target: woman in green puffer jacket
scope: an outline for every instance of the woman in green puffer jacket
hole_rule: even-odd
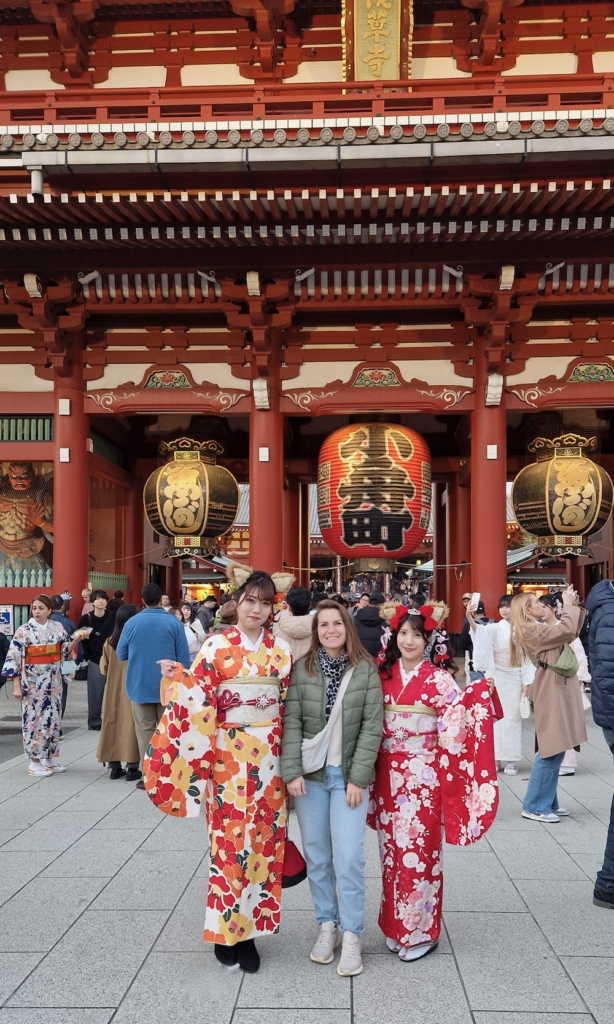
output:
[[[314,618],[310,652],[293,667],[284,708],[281,768],[288,792],[294,799],[308,871],[308,879],[320,932],[310,955],[314,962],[325,964],[334,962],[334,950],[344,936],[338,971],[344,977],[362,972],[361,940],[364,924],[364,844],[367,808],[367,788],[374,777],[374,767],[383,731],[383,702],[380,678],[371,657],[361,645],[354,625],[346,609],[330,599],[319,602]],[[323,732],[331,715],[333,725],[321,755],[321,768],[304,775],[302,742]],[[340,706],[333,712],[338,695],[342,698]],[[351,670],[349,681],[343,681]]]

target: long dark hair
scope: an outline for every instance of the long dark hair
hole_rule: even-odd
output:
[[[196,612],[193,606],[189,602],[185,601],[180,604],[179,608],[181,615],[181,619],[182,623],[189,625],[194,621],[196,616]],[[186,621],[183,615],[183,610],[186,606],[190,612],[190,618]]]
[[[407,624],[428,643],[433,633],[425,629],[425,620],[420,614],[412,614],[408,611],[399,621],[396,629],[391,631],[391,637],[385,649],[385,654],[380,666],[380,673],[386,679],[391,678],[393,667],[402,656],[397,642],[398,631]],[[435,644],[430,654],[430,662],[437,667],[446,671],[454,677],[457,672],[457,667],[452,656],[448,638],[446,633],[440,643]],[[441,646],[446,647],[443,655],[436,649]],[[438,662],[433,661],[437,656]]]
[[[125,624],[131,618],[137,614],[137,608],[132,604],[125,603],[120,605],[117,611],[115,619],[114,629],[112,634],[109,638],[109,643],[115,650],[118,643]]]
[[[349,613],[345,607],[332,599],[325,599],[317,604],[316,612],[313,616],[311,643],[305,662],[305,668],[308,675],[314,675],[314,663],[317,659],[319,647],[318,622],[320,613],[326,610],[333,610],[341,615],[346,631],[346,649],[351,666],[357,667],[363,658],[373,665],[373,660],[360,641],[356,628]]]

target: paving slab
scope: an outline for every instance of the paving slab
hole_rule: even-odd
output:
[[[388,1024],[392,1021],[398,1021],[404,1024],[424,1024],[429,1021],[439,1024],[472,1024],[471,1014],[463,990],[461,980],[450,957],[440,956],[437,952],[415,963],[401,963],[397,958],[365,957],[364,973],[353,981],[353,1024]]]
[[[50,851],[62,852],[67,849],[99,821],[99,814],[95,812],[78,812],[68,813],[61,811],[52,811],[39,821],[23,830],[20,834],[5,844],[4,850],[25,852]]]
[[[458,855],[454,852],[446,851],[443,860],[444,870],[443,899],[446,912],[463,911],[511,912],[522,913],[526,912],[526,907],[516,888],[493,851],[471,857],[464,854]],[[577,865],[573,864],[574,870],[579,871]]]
[[[558,835],[551,830],[540,827],[540,823],[535,822],[535,830],[514,835],[498,833],[490,837],[491,846],[505,871],[511,879],[534,879],[581,880],[585,875],[574,859],[557,843]]]
[[[119,871],[136,850],[140,848],[150,834],[148,829],[119,829],[115,830],[90,830],[59,856],[53,854],[55,858],[42,873],[42,877],[100,877],[111,878]],[[0,849],[0,861],[3,854]]]
[[[197,873],[186,887],[181,898],[170,915],[154,947],[155,951],[207,953],[211,954],[213,950],[211,943],[204,943],[202,938],[205,918],[207,885],[207,877]]]
[[[46,1006],[42,1008],[21,1008],[13,1007],[0,1009],[0,1024],[109,1024],[115,1012],[114,1008],[101,1009],[81,1008],[77,1010],[68,1008],[50,1009]]]
[[[482,1012],[477,1012],[473,1015],[476,1024],[593,1024],[593,1017],[588,1013],[550,1013]]]
[[[585,1007],[560,962],[530,914],[446,913],[446,925],[472,1010],[544,1012],[584,1011]]]
[[[101,878],[82,878],[58,879],[51,883],[49,879],[39,877],[32,880],[0,908],[0,950],[20,952],[50,951],[69,928],[80,916],[108,881]]]
[[[610,957],[578,956],[562,957],[562,962],[581,993],[589,1009],[593,1013],[598,1024],[611,1024],[614,1019],[614,959]],[[579,945],[578,952],[582,951]]]
[[[167,859],[155,851],[145,851],[137,850],[115,875],[92,905],[92,910],[172,910],[181,896],[198,864],[202,855],[193,851],[183,851],[171,871]]]
[[[1,956],[0,987],[0,1004],[4,1003],[27,977],[45,955],[42,951],[29,953],[21,952],[2,952]]]
[[[231,971],[220,965],[214,957],[192,952],[154,952],[148,958],[121,1004],[114,1019],[114,1024],[153,1024],[158,1021],[178,1020],[183,1024],[230,1024],[232,1014],[243,973],[237,969]]]
[[[80,918],[8,1001],[8,1006],[55,1007],[117,1007],[132,982],[165,922],[167,914],[159,911],[87,911]]]
[[[175,819],[161,813],[154,807],[158,816],[149,837],[143,846],[143,851],[177,851],[188,850],[197,851],[203,854],[208,850],[209,844],[207,828],[204,813],[197,818]]]
[[[567,882],[562,886],[554,881],[519,881],[518,885],[534,916],[554,949],[559,956],[582,954],[601,957],[614,955],[614,913],[602,908],[595,907],[592,902],[594,884],[586,879],[582,881]]]
[[[27,853],[9,852],[3,852],[0,848],[0,906],[13,896],[31,880],[35,877],[55,858],[56,854],[52,852],[31,852]]]
[[[295,1009],[289,1008],[279,1009],[275,1008],[263,1009],[246,1009],[236,1008],[233,1018],[233,1024],[352,1024],[352,1017],[351,1010],[331,1009],[315,1009],[305,1008]]]

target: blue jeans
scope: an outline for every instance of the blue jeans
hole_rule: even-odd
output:
[[[555,812],[558,806],[557,792],[558,778],[558,772],[565,755],[564,751],[558,754],[542,759],[537,751],[535,756],[523,804],[523,810],[531,813],[544,814]]]
[[[341,767],[327,767],[324,783],[305,780],[306,794],[295,799],[295,807],[300,829],[311,895],[314,902],[317,924],[332,920],[340,926],[342,932],[349,931],[362,936],[365,915],[364,850],[368,796],[366,789],[361,805],[354,809],[348,808]]]
[[[595,891],[603,894],[614,895],[614,799],[613,799],[602,869],[597,873],[595,885]],[[614,730],[604,727],[603,732],[606,742],[614,756]]]

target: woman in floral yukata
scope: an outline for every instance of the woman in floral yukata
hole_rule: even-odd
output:
[[[48,595],[40,595],[32,601],[30,619],[16,630],[2,670],[2,676],[13,678],[14,689],[13,696],[21,701],[24,750],[30,759],[29,776],[46,777],[67,770],[58,762],[62,695],[62,663],[70,658],[82,634],[75,633],[72,641],[61,624],[49,619],[53,606]]]
[[[497,810],[498,794],[493,742],[493,714],[501,717],[497,696],[493,713],[491,680],[481,680],[469,684],[462,693],[452,677],[456,669],[448,650],[446,633],[437,629],[449,610],[438,603],[415,610],[399,606],[389,609],[391,636],[379,667],[384,699],[384,733],[371,792],[369,824],[377,829],[382,863],[383,887],[379,921],[389,949],[404,961],[414,961],[434,951],[438,944],[442,898],[442,821],[448,844],[465,845],[478,840],[492,824]]]
[[[286,796],[280,770],[281,714],[291,667],[290,646],[269,630],[277,588],[271,576],[236,566],[234,579],[245,578],[235,593],[237,623],[206,639],[189,672],[176,662],[161,661],[162,675],[175,679],[161,702],[167,704],[144,761],[145,790],[163,812],[179,817],[197,816],[204,795],[210,839],[210,859],[204,940],[214,943],[215,958],[229,968],[236,964],[249,973],[257,972],[260,962],[253,937],[278,932],[286,824]]]

